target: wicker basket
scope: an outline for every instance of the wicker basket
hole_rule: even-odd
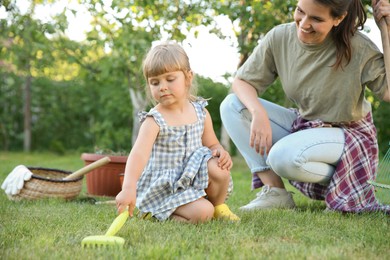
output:
[[[16,195],[8,196],[10,200],[19,200],[26,199],[31,200],[45,198],[62,198],[68,200],[72,199],[78,196],[82,188],[82,182],[83,176],[76,179],[68,180],[64,180],[62,179],[72,172],[55,169],[32,167],[27,167],[33,174],[30,180],[25,182],[23,188],[20,193]]]

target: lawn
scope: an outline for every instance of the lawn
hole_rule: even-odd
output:
[[[86,194],[85,179],[82,192],[76,199],[71,201],[55,200],[24,201],[18,202],[10,201],[2,190],[0,190],[0,259],[123,259],[127,258],[138,259],[390,259],[390,223],[389,218],[377,213],[360,215],[332,213],[324,213],[325,203],[307,199],[291,186],[287,185],[288,189],[294,192],[297,208],[293,210],[273,210],[244,213],[238,211],[238,207],[253,199],[257,191],[250,191],[250,175],[242,159],[237,157],[232,173],[234,182],[234,192],[227,202],[233,211],[241,217],[241,222],[237,224],[215,221],[199,225],[180,224],[173,222],[155,222],[133,218],[129,219],[117,235],[124,238],[126,242],[122,249],[109,248],[81,249],[81,240],[87,236],[104,234],[116,215],[115,206],[106,204],[95,204],[94,200],[106,200],[112,198],[91,197]],[[29,154],[0,152],[0,184],[16,165],[20,164],[74,171],[84,166],[79,153],[60,156],[46,153],[33,153]]]

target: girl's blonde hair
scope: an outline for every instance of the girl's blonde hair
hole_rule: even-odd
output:
[[[186,85],[189,89],[189,99],[193,101],[196,100],[197,90],[196,84],[190,81],[192,73],[188,56],[183,48],[179,44],[171,42],[166,42],[156,46],[149,50],[143,62],[143,74],[146,81],[146,92],[149,98],[154,101],[151,94],[148,82],[148,78],[175,71],[181,71],[185,74]]]

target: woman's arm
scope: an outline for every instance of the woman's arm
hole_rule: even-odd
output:
[[[236,77],[233,82],[232,88],[234,92],[240,100],[246,107],[252,116],[251,130],[249,143],[256,151],[262,155],[269,152],[272,145],[272,132],[269,119],[266,111],[259,101],[256,89],[248,83]]]

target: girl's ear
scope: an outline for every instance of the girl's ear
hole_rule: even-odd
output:
[[[192,84],[193,77],[193,73],[190,69],[189,71],[185,72],[185,75],[187,86],[191,86]]]
[[[194,71],[191,70],[187,71],[188,75],[188,76],[192,81],[193,76],[193,72]]]

